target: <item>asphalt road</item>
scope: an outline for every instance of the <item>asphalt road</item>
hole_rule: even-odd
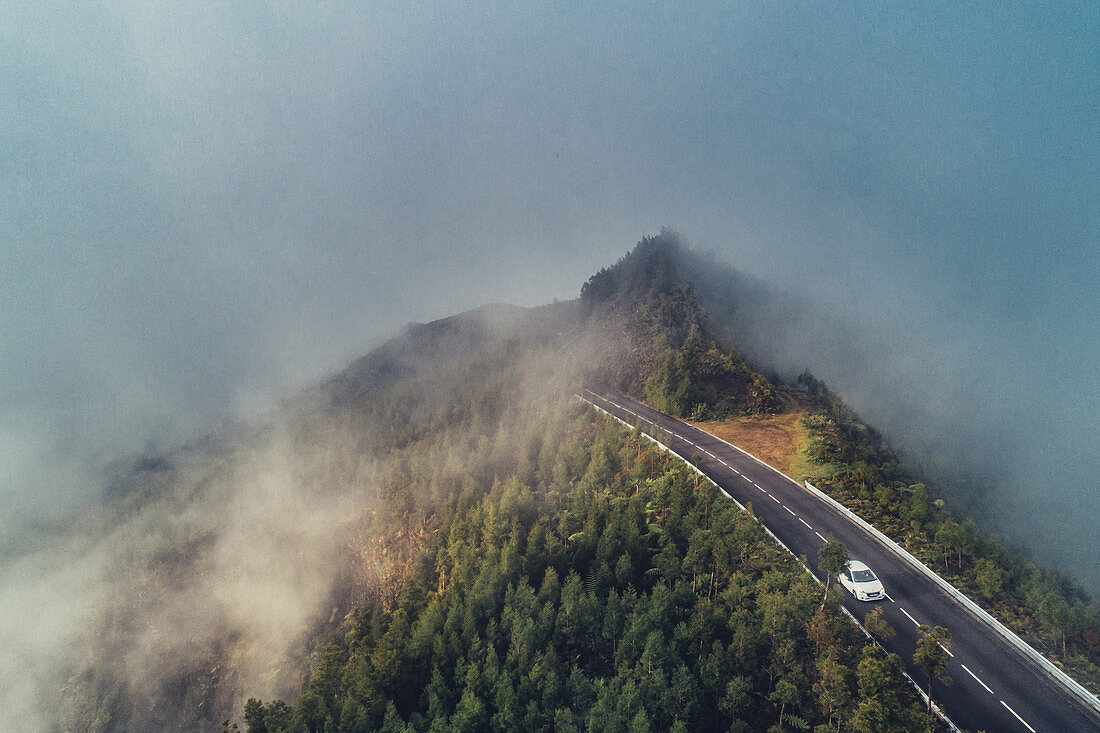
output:
[[[925,688],[926,676],[913,662],[918,624],[945,626],[951,632],[949,672],[954,684],[933,683],[933,698],[955,724],[965,730],[995,732],[1074,733],[1100,730],[1100,716],[928,578],[845,515],[781,473],[710,434],[615,392],[584,390],[582,398],[632,425],[644,422],[661,428],[660,441],[696,466],[736,501],[751,508],[760,521],[796,555],[804,558],[819,579],[824,577],[818,569],[818,551],[828,538],[844,542],[851,557],[867,563],[881,579],[889,598],[876,602],[859,602],[845,592],[844,606],[860,621],[875,607],[881,607],[885,619],[898,633],[883,646],[901,657],[913,679]]]

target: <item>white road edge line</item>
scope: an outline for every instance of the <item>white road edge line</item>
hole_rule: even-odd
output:
[[[799,521],[805,526],[809,529],[813,529],[811,525],[808,524],[805,520],[800,517],[799,516]]]
[[[719,438],[721,440],[733,449],[741,454],[755,461],[766,468],[767,468],[780,475],[792,482],[793,484],[798,485],[798,482],[776,469],[750,453],[730,443]],[[765,524],[758,519],[757,521],[760,525],[773,539],[778,545],[791,554],[795,554],[788,548],[767,528]],[[683,457],[672,449],[660,443],[658,439],[647,436],[651,438],[658,446],[679,458],[686,461]],[[601,395],[599,395],[586,388],[585,391],[597,398],[609,403],[618,405],[612,401]],[[719,487],[723,494],[724,494],[734,502],[737,506],[743,510],[746,508],[727,492]],[[949,718],[941,711],[937,710],[937,713],[941,719],[945,721],[949,726],[954,727]],[[921,689],[914,679],[907,674],[905,674],[906,678],[919,690]],[[856,623],[859,624],[858,620],[842,606],[842,610]],[[643,418],[646,422],[654,427],[659,431],[662,431],[659,425]],[[829,541],[819,532],[815,530],[815,533],[824,543]],[[598,407],[595,403],[591,403],[599,410],[604,412],[614,419],[619,419]],[[807,566],[803,563],[803,567],[807,573],[813,574]],[[814,492],[822,497],[829,498],[819,492],[814,488]],[[664,432],[668,433],[669,437],[674,437],[674,435],[671,431],[665,430]],[[1020,719],[1033,733],[1036,732],[1025,722]],[[731,466],[732,470],[739,475],[743,475],[736,469]],[[620,420],[619,422],[621,422],[628,427],[633,427]],[[836,506],[843,509],[842,505],[837,503]],[[883,543],[889,548],[891,544]],[[886,539],[884,535],[880,540]],[[903,559],[905,559],[906,555],[903,555]],[[894,601],[891,597],[890,601]],[[1054,668],[1052,664],[1050,668]],[[808,481],[806,486],[809,486]],[[1005,705],[1006,709],[1009,706]],[[1019,718],[1018,714],[1016,717]]]
[[[919,622],[918,622],[903,608],[899,606],[899,608],[904,615],[912,621],[915,625],[920,626]]]
[[[1035,729],[1033,728],[1021,717],[1006,703],[1002,700],[1000,700],[1001,704],[1028,729],[1032,733],[1036,733]]]
[[[783,504],[783,508],[789,513],[793,516],[797,516],[797,514],[784,505]]]
[[[991,688],[987,685],[971,670],[964,664],[961,663],[961,667],[972,677],[987,690],[990,694],[994,694]]]

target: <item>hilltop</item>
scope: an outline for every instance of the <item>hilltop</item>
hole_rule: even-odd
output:
[[[861,419],[839,395],[803,367],[784,384],[776,362],[762,370],[731,347],[730,360],[739,363],[742,384],[710,392],[711,374],[699,369],[698,349],[687,348],[684,340],[672,363],[680,365],[680,399],[666,399],[648,380],[643,383],[621,380],[615,386],[655,407],[692,421],[749,449],[760,451],[799,480],[807,478],[880,528],[1093,690],[1100,693],[1100,611],[1091,597],[1064,573],[1040,566],[980,527],[964,513],[974,498],[952,490],[950,481],[970,482],[969,475],[952,476],[941,469],[927,474],[900,456],[885,435]],[[684,248],[668,231],[658,238],[646,239],[616,265],[595,275],[585,288],[595,290],[597,300],[637,303],[639,297],[654,303],[654,293],[684,293],[692,305],[684,322],[699,324],[709,344],[745,341],[761,357],[790,362],[780,354],[791,345],[769,345],[768,340],[782,341],[801,324],[809,331],[833,329],[813,338],[830,342],[833,352],[850,334],[827,318],[810,312],[804,303],[741,274],[722,263]],[[744,395],[755,387],[769,399],[764,403],[742,399],[732,411],[719,395]],[[858,346],[852,346],[848,359],[859,358]],[[646,375],[644,359],[636,373]]]
[[[584,284],[579,300],[510,314],[506,323],[487,327],[480,311],[413,329],[329,382],[327,389],[359,425],[400,424],[405,429],[387,444],[386,484],[371,516],[372,562],[383,568],[381,587],[323,633],[311,659],[309,678],[293,706],[256,695],[243,709],[249,730],[698,730],[765,730],[774,726],[831,724],[844,718],[901,730],[924,725],[925,716],[900,672],[900,661],[871,645],[830,599],[821,609],[821,588],[745,514],[679,463],[574,401],[576,386],[595,380],[642,396],[672,412],[719,419],[774,415],[798,392],[774,384],[718,337],[676,265],[680,244],[669,233],[650,239]],[[368,389],[364,375],[378,375]]]
[[[529,309],[496,304],[408,329],[286,405],[264,424],[244,425],[208,441],[119,468],[104,512],[82,527],[94,557],[109,558],[98,580],[108,601],[91,616],[65,676],[60,728],[87,730],[219,730],[226,717],[254,730],[423,730],[445,728],[615,728],[768,730],[772,726],[826,725],[845,720],[856,730],[912,730],[920,708],[901,676],[899,662],[874,650],[829,601],[820,613],[809,599],[820,591],[754,524],[640,439],[594,416],[571,397],[580,384],[606,384],[666,411],[767,448],[796,475],[813,479],[1010,621],[1022,633],[1087,679],[1100,679],[1100,620],[1086,596],[1065,578],[1010,552],[942,501],[896,458],[886,440],[808,371],[787,379],[745,357],[737,343],[763,343],[768,334],[742,330],[781,317],[790,304],[761,285],[693,252],[665,230],[584,282],[577,299]]]

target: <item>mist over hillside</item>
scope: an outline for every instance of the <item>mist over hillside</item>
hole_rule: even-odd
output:
[[[635,388],[658,366],[669,344],[654,343],[654,335],[669,326],[649,316],[672,304],[677,318],[700,318],[693,300],[666,301],[666,294],[684,291],[660,242],[654,250],[664,275],[648,273],[605,298],[590,297],[531,308],[495,304],[424,324],[415,324],[342,370],[257,419],[226,424],[186,444],[113,460],[79,513],[9,538],[0,575],[1,644],[7,651],[0,673],[2,727],[47,730],[216,730],[227,711],[240,710],[243,694],[289,698],[302,685],[309,640],[324,627],[340,621],[353,603],[395,592],[405,564],[431,527],[380,542],[373,533],[380,497],[415,503],[473,482],[489,486],[495,477],[522,474],[539,453],[538,421],[527,417],[532,410],[557,410],[588,379]],[[404,486],[413,471],[404,452],[424,449],[444,466],[442,486]]]
[[[0,645],[6,650],[0,668],[0,727],[13,730],[219,730],[223,717],[243,705],[242,693],[291,697],[302,685],[309,642],[319,630],[343,618],[351,604],[393,592],[418,539],[391,538],[380,545],[372,531],[378,497],[411,490],[400,478],[409,471],[400,454],[406,446],[430,444],[455,486],[515,470],[521,451],[508,411],[537,400],[562,401],[563,386],[576,382],[556,348],[579,333],[575,302],[532,309],[495,305],[426,324],[415,324],[334,376],[257,420],[226,426],[185,446],[114,461],[95,501],[72,519],[25,532],[20,542],[8,544],[0,571]]]
[[[881,315],[860,314],[860,306],[840,306],[745,275],[723,256],[675,249],[682,277],[694,283],[700,301],[718,327],[763,369],[774,372],[789,382],[807,368],[837,391],[870,423],[883,430],[895,450],[936,484],[943,497],[1034,556],[1074,574],[1094,595],[1100,592],[1100,546],[1091,541],[1100,526],[1100,519],[1088,510],[1100,465],[1089,449],[1092,419],[1084,406],[1092,397],[1072,388],[1072,374],[1041,373],[1059,353],[1041,353],[1055,344],[1026,343],[1019,334],[975,314],[945,313],[937,331],[914,325],[896,302]]]
[[[1100,64],[1095,61],[1100,4],[1084,0],[988,5],[951,2],[787,6],[764,0],[674,5],[352,2],[323,4],[139,3],[52,4],[10,0],[0,16],[4,145],[0,146],[0,519],[0,713],[32,727],[87,692],[125,720],[120,704],[131,684],[184,695],[174,680],[84,642],[90,635],[205,666],[205,656],[261,643],[237,632],[252,622],[224,620],[234,599],[219,589],[258,574],[235,562],[236,541],[272,523],[290,532],[269,569],[290,599],[343,587],[310,552],[328,553],[341,543],[315,528],[349,515],[340,492],[377,492],[377,451],[467,415],[489,434],[498,417],[456,402],[437,415],[420,400],[429,389],[448,395],[479,369],[455,354],[516,347],[512,319],[546,322],[539,346],[562,370],[628,386],[631,367],[676,366],[643,343],[649,329],[611,316],[571,335],[579,284],[627,250],[641,233],[677,225],[697,253],[680,252],[679,275],[693,282],[695,303],[762,374],[789,380],[809,368],[872,423],[956,505],[1100,593],[1096,476],[1100,475],[1100,392],[1092,387],[1099,358]],[[329,409],[389,390],[395,395],[364,437],[322,417]],[[309,601],[286,608],[286,624],[268,634],[270,658],[297,653],[289,637],[332,612]],[[165,627],[129,623],[194,592],[196,616],[173,621],[197,641],[172,650]],[[545,319],[506,306],[448,323],[448,317],[494,302],[532,308],[558,299]],[[332,442],[370,455],[334,470],[323,446]],[[324,576],[315,586],[280,574],[300,560]],[[261,673],[257,694],[281,687],[287,665]],[[537,369],[536,387],[569,390]],[[293,556],[290,535],[315,550]],[[683,398],[666,379],[660,397]]]
[[[550,422],[579,385],[592,380],[638,394],[671,411],[686,413],[701,399],[713,416],[773,409],[773,384],[749,362],[707,346],[708,334],[722,334],[786,380],[807,366],[839,388],[850,384],[852,402],[882,416],[888,438],[939,479],[944,497],[981,515],[991,502],[990,473],[979,452],[938,438],[935,407],[892,393],[906,382],[880,378],[873,359],[876,344],[858,342],[860,331],[684,246],[673,232],[643,240],[626,258],[588,278],[578,299],[532,308],[495,304],[425,324],[416,324],[260,419],[223,426],[184,446],[116,460],[80,515],[9,538],[0,572],[1,641],[7,652],[1,668],[3,726],[45,730],[216,730],[227,711],[240,710],[244,696],[292,697],[302,686],[313,639],[339,624],[350,607],[363,601],[394,602],[406,568],[432,533],[433,525],[401,526],[421,505],[472,484],[488,486],[501,476],[526,475],[537,485],[539,454],[546,450],[537,415]],[[685,392],[678,355],[690,354],[699,363]],[[397,522],[396,536],[378,536]]]

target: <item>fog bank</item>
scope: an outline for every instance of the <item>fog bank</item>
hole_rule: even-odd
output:
[[[754,348],[786,370],[812,369],[918,455],[943,454],[963,470],[996,479],[997,492],[964,501],[1011,537],[1100,590],[1095,508],[1100,399],[1089,378],[1100,355],[1100,241],[1100,65],[1095,42],[1100,6],[1089,1],[986,7],[934,1],[917,9],[874,3],[789,8],[766,2],[644,7],[613,1],[566,8],[506,2],[272,4],[244,8],[215,3],[116,2],[65,8],[16,0],[0,16],[0,117],[0,502],[0,556],[10,620],[0,631],[31,670],[64,662],[27,652],[36,636],[62,639],[111,585],[95,527],[126,525],[98,515],[109,464],[122,455],[163,453],[222,424],[257,416],[355,358],[411,320],[424,322],[493,301],[527,305],[574,297],[584,279],[666,224],[737,269],[806,299],[809,312],[830,317],[776,328]],[[73,591],[66,606],[39,610],[59,586]],[[219,546],[199,516],[185,527]],[[835,319],[851,330],[844,344],[829,338]],[[41,632],[26,632],[32,613],[42,613]],[[266,497],[261,483],[240,495]]]

